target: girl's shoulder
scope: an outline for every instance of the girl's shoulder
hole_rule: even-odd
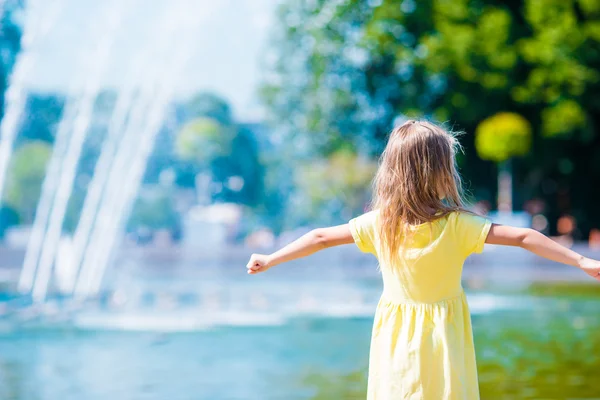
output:
[[[491,226],[491,221],[485,217],[469,211],[455,211],[449,214],[448,219],[450,227],[450,232],[454,235],[461,246],[465,249],[465,253],[469,254],[473,252],[480,252],[483,248],[483,244]]]
[[[375,244],[377,241],[377,227],[379,216],[379,210],[372,210],[365,213],[350,220],[349,225],[350,231],[355,242],[361,251],[375,254]]]
[[[365,212],[361,215],[358,216],[353,219],[355,220],[359,220],[364,223],[371,223],[375,224],[378,220],[380,216],[380,214],[379,210],[371,210]]]
[[[478,221],[487,220],[487,218],[475,212],[468,210],[457,210],[449,213],[448,218],[458,222],[468,221],[466,222],[474,221]]]

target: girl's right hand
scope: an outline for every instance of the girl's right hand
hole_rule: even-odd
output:
[[[248,274],[256,274],[261,272],[265,272],[267,270],[271,267],[269,257],[268,255],[258,254],[252,254],[248,263],[247,264],[247,270]]]
[[[600,281],[600,261],[598,261],[584,257],[583,257],[579,263],[579,267],[587,274],[596,280]]]

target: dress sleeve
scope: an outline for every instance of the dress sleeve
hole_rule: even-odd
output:
[[[485,242],[492,224],[490,220],[480,216],[463,212],[459,212],[456,216],[456,232],[459,245],[463,254],[466,257],[473,253],[481,253],[483,250]]]
[[[377,216],[377,211],[372,211],[364,214],[349,221],[350,230],[355,243],[362,252],[376,254],[376,245],[375,245],[377,234],[376,222]]]

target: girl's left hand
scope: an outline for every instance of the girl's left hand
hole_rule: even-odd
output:
[[[260,254],[252,254],[249,261],[247,265],[248,274],[255,274],[266,271],[272,266],[269,263],[269,256]]]
[[[600,261],[598,261],[584,257],[583,256],[579,263],[579,267],[587,274],[591,277],[599,281],[600,281]]]

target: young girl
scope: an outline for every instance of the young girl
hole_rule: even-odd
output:
[[[465,210],[460,193],[460,180],[455,163],[456,139],[440,127],[428,122],[410,120],[393,131],[382,157],[375,181],[374,210],[349,221],[344,225],[314,230],[271,255],[253,254],[247,266],[249,274],[257,274],[281,263],[309,255],[321,249],[354,242],[361,251],[374,254],[379,261],[384,283],[384,289],[376,311],[371,343],[368,384],[368,400],[420,399],[424,400],[479,399],[475,354],[469,310],[461,284],[462,263],[471,253],[481,253],[484,243],[520,247],[554,261],[578,267],[600,282],[600,262],[586,258],[558,244],[536,231],[493,224],[488,220]]]

